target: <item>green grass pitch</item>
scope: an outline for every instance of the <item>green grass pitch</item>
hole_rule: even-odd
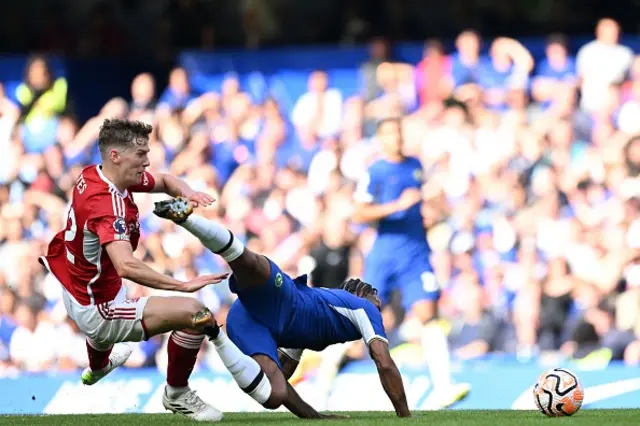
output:
[[[640,410],[606,410],[584,409],[571,417],[559,418],[548,418],[535,411],[504,411],[482,410],[439,411],[415,412],[413,419],[398,419],[390,412],[372,412],[344,413],[350,415],[350,419],[328,420],[321,421],[334,426],[376,426],[418,423],[439,426],[457,426],[461,425],[484,426],[500,426],[515,425],[519,426],[536,425],[550,425],[570,424],[582,426],[631,425],[636,426],[640,425]],[[136,425],[153,426],[199,424],[179,415],[165,414],[120,414],[116,415],[68,415],[34,416],[0,416],[0,425],[27,425],[31,426],[48,425],[83,426],[116,425],[132,426]],[[299,426],[308,423],[287,413],[261,413],[257,414],[239,413],[228,413],[220,424],[226,424],[238,426],[245,425]]]

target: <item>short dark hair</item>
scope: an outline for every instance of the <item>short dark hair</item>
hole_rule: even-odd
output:
[[[143,139],[148,140],[153,128],[151,125],[138,121],[134,121],[118,119],[105,119],[99,131],[98,144],[100,151],[103,156],[106,154],[109,147],[116,147],[124,149],[134,146],[135,143],[139,143],[138,139]]]
[[[569,46],[568,40],[566,36],[564,34],[560,33],[553,33],[548,36],[546,40],[546,46],[555,45],[553,44],[559,45],[565,48],[565,50],[568,50]]]
[[[432,39],[428,39],[425,43],[423,49],[425,51],[435,51],[439,53],[444,54],[445,53],[445,49],[443,43],[438,39],[434,38]]]
[[[365,297],[369,295],[377,295],[378,291],[371,285],[357,278],[349,278],[343,282],[340,288],[346,291],[359,297]]]

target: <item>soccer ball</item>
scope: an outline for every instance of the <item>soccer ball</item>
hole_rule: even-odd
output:
[[[577,376],[569,370],[561,368],[556,368],[542,374],[539,378],[533,389],[533,395],[534,401],[539,410],[545,415],[549,417],[553,417],[570,416],[574,414],[581,408],[584,397],[584,390]]]

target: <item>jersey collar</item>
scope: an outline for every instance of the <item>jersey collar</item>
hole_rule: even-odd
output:
[[[126,188],[124,192],[120,192],[116,186],[103,174],[102,169],[102,165],[97,165],[96,168],[97,172],[101,179],[111,187],[114,191],[116,193],[122,197],[122,198],[126,198],[128,194],[128,190],[127,192]]]

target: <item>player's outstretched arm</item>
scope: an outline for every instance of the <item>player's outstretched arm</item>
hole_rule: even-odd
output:
[[[393,405],[397,415],[400,417],[411,417],[411,413],[408,407],[405,391],[403,385],[402,378],[398,369],[390,354],[388,344],[380,340],[373,340],[369,346],[371,356],[375,362],[382,385]]]
[[[320,419],[324,417],[300,397],[300,396],[291,385],[287,381],[287,385],[288,393],[287,398],[283,404],[290,411],[295,415],[300,418],[311,419]]]
[[[187,183],[173,175],[165,173],[153,173],[153,177],[155,182],[152,192],[159,192],[164,193],[173,197],[178,197],[180,196],[188,199],[194,203],[194,207],[198,207],[198,205],[209,206],[216,200],[213,197],[202,192],[194,191]]]
[[[398,210],[395,202],[390,202],[392,203],[381,204],[361,203],[357,204],[356,208],[352,217],[352,221],[357,224],[365,224],[378,221],[387,217],[397,212]]]
[[[106,245],[106,250],[109,257],[120,277],[125,278],[144,286],[156,289],[184,292],[194,292],[207,285],[219,283],[226,278],[229,274],[217,274],[202,276],[187,282],[181,282],[169,276],[155,271],[134,256],[130,243],[126,241],[115,241]]]
[[[358,202],[352,218],[353,223],[362,224],[375,222],[397,213],[403,212],[420,202],[422,197],[420,190],[415,188],[409,188],[404,190],[398,199],[384,204],[379,204],[364,202]]]

